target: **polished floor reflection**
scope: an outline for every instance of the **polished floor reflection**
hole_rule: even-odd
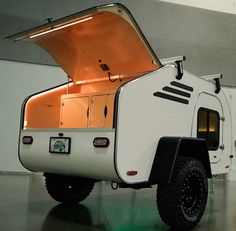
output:
[[[44,186],[44,180],[42,175],[0,175],[0,196],[1,200],[0,219],[0,231],[104,231],[159,231],[170,230],[161,220],[156,209],[155,198],[156,188],[139,190],[122,189],[112,190],[109,182],[101,182],[96,184],[93,191],[89,197],[80,204],[67,206],[58,203],[49,197]],[[193,230],[197,231],[209,230],[220,231],[236,231],[236,182],[216,181],[214,185],[215,194],[210,194],[206,211],[201,223]]]

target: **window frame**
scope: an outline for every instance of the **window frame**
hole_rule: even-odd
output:
[[[202,137],[198,137],[199,121],[199,113],[202,111],[207,112],[207,139],[206,139],[208,147],[208,150],[213,151],[215,151],[219,149],[220,143],[220,115],[218,111],[207,108],[201,107],[198,109],[197,118],[197,129],[196,133],[197,132],[196,136],[197,138],[201,138]],[[216,114],[217,118],[217,124],[218,132],[217,130],[218,143],[216,147],[213,147],[209,145],[209,138],[208,140],[209,134],[210,117],[210,113],[212,113]]]

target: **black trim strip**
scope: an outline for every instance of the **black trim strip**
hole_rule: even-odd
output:
[[[177,97],[170,95],[160,92],[156,92],[152,94],[154,95],[154,96],[162,98],[173,101],[180,103],[187,104],[190,102],[188,100]]]
[[[172,85],[183,89],[189,91],[193,92],[194,89],[191,87],[187,85],[174,81],[172,81],[171,84]]]
[[[113,128],[115,129],[114,144],[114,154],[113,158],[114,168],[118,178],[119,178],[121,182],[126,183],[122,178],[119,173],[116,159],[117,155],[117,132],[118,116],[118,111],[119,97],[122,89],[124,85],[131,81],[129,81],[125,83],[119,86],[119,87],[115,94],[114,104],[113,111]]]
[[[163,90],[169,92],[182,96],[190,98],[191,97],[190,93],[184,92],[167,86],[163,88]]]

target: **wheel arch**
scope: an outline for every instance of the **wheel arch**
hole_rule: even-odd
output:
[[[203,165],[205,169],[208,178],[211,178],[212,175],[208,150],[207,142],[203,139],[184,137],[162,137],[159,141],[157,147],[149,178],[149,182],[153,183],[162,184],[169,183],[171,179],[176,160],[177,156],[188,156],[193,157],[199,160]]]

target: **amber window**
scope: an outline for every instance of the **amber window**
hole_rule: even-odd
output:
[[[200,108],[198,112],[198,118],[197,133],[197,137],[205,139],[208,142],[208,146],[209,150],[217,150],[219,146],[219,120],[220,122],[219,113],[216,111],[211,110],[204,108]]]

